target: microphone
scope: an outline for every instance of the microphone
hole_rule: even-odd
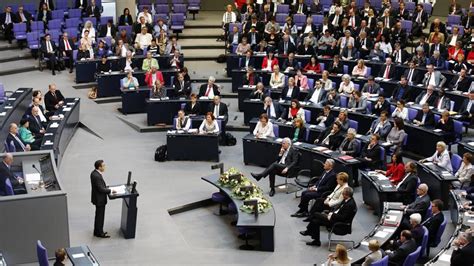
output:
[[[36,164],[32,164],[32,168],[36,170],[40,175],[41,177],[41,172],[39,171],[35,165]]]
[[[90,258],[93,264],[95,264],[96,263],[90,251],[88,252],[87,253],[88,257]]]
[[[223,174],[224,170],[224,164],[222,163],[217,164],[211,165],[211,169],[213,170],[216,169],[220,169],[220,174]]]
[[[131,179],[131,175],[132,173],[130,170],[128,173],[127,184],[127,186],[130,186]]]

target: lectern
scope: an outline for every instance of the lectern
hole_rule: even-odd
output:
[[[125,239],[135,238],[136,227],[137,215],[137,197],[140,195],[136,189],[137,182],[130,183],[131,172],[130,171],[127,184],[112,186],[108,187],[117,191],[117,193],[108,195],[110,200],[121,199],[123,200],[122,205],[121,226],[121,230],[123,234]]]

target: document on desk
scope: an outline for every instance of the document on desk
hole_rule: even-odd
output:
[[[385,219],[387,221],[391,221],[392,222],[396,221],[397,217],[398,216],[392,215],[387,215]]]
[[[29,174],[26,174],[25,176],[25,180],[27,183],[31,183],[38,182],[40,181],[41,177],[39,173],[33,173]]]
[[[113,187],[108,187],[112,190],[116,191],[116,194],[125,194],[126,192],[126,186],[124,185],[121,185]]]
[[[474,141],[470,142],[466,143],[471,146],[474,146]]]
[[[85,257],[85,254],[83,253],[79,253],[75,254],[72,254],[72,257],[75,259],[81,258]]]
[[[55,122],[51,124],[50,127],[51,128],[58,128],[59,124],[60,123]]]
[[[44,143],[44,145],[53,145],[54,143],[50,140],[46,140]]]
[[[280,143],[281,142],[284,140],[281,138],[277,138],[275,141]]]
[[[440,261],[449,262],[451,261],[451,255],[447,254],[442,254],[439,258]]]
[[[14,107],[10,105],[9,106],[5,106],[4,109],[11,109]]]
[[[468,222],[466,223],[472,223],[470,224],[474,223],[474,219],[470,219],[466,221]]]
[[[390,233],[382,231],[378,231],[374,236],[380,238],[384,238]]]
[[[388,178],[382,174],[377,174],[376,176],[378,180],[383,181],[384,180],[388,180]],[[391,187],[390,185],[389,187]]]
[[[71,107],[64,107],[63,110],[64,111],[66,112],[71,111]]]
[[[425,162],[424,165],[427,166],[432,166],[435,165],[431,162]]]
[[[5,116],[6,114],[6,112],[2,112],[1,111],[0,116]]]
[[[383,231],[386,232],[391,233],[395,232],[396,228],[384,228]]]

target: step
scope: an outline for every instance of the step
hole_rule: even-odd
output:
[[[193,49],[223,49],[224,47],[224,43],[222,42],[217,42],[213,39],[197,38],[193,38],[195,39],[183,39],[179,41],[179,43],[184,50]]]
[[[217,39],[222,34],[222,30],[217,28],[208,29],[196,28],[185,28],[183,32],[184,33],[179,34],[179,39],[191,39],[198,38],[202,39],[204,38],[213,39]]]
[[[5,62],[0,64],[0,76],[8,75],[38,70],[39,69],[38,65],[38,61],[31,59],[25,59],[27,60],[15,61]]]
[[[27,59],[31,59],[32,57],[31,53],[29,49],[21,49],[23,50],[17,49],[8,49],[6,50],[0,50],[0,63]]]
[[[218,49],[184,49],[183,47],[183,52],[185,55],[185,61],[201,61],[216,60],[218,56],[225,53],[225,49],[224,48]]]

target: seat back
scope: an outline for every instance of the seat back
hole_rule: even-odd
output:
[[[456,173],[460,167],[462,162],[462,157],[460,155],[456,154],[453,153],[451,157],[451,162],[454,174],[455,173]]]
[[[408,119],[411,121],[413,121],[415,118],[417,114],[418,110],[413,108],[407,108],[408,110]]]
[[[64,11],[62,10],[52,10],[51,13],[51,18],[54,19],[58,19],[63,20],[64,18]]]
[[[459,15],[448,15],[447,22],[447,26],[457,25],[460,24],[461,20],[461,16]]]
[[[389,255],[385,256],[381,259],[372,263],[371,262],[371,266],[388,266],[388,256]]]
[[[275,21],[281,25],[285,23],[286,17],[289,15],[286,13],[277,13],[275,17]]]
[[[322,15],[312,15],[313,24],[316,26],[321,26],[323,24],[324,16]]]
[[[344,74],[348,74],[349,70],[347,69],[349,69],[348,65],[343,65],[343,72]]]
[[[13,143],[13,142],[8,143],[6,140],[4,143],[5,151],[8,152],[16,152],[16,149]]]
[[[357,212],[357,207],[353,209],[348,224],[338,223],[335,224],[337,225],[333,227],[332,233],[342,236],[344,235],[351,234],[352,232],[352,222]]]
[[[314,81],[314,79],[308,78],[308,86],[311,90],[314,86],[315,79]]]
[[[279,137],[279,126],[277,124],[273,124],[273,130],[275,137]]]
[[[461,140],[462,139],[463,127],[463,123],[461,121],[455,120],[454,121],[454,131],[456,140],[455,140],[456,142]]]
[[[436,234],[435,242],[431,244],[435,247],[438,246],[441,241],[441,238],[444,232],[447,225],[447,221],[448,221],[446,217],[444,217],[444,219],[442,223],[439,227]]]
[[[385,165],[385,161],[386,151],[384,147],[380,146],[380,162],[382,169],[383,169]]]
[[[100,25],[106,25],[109,20],[112,20],[112,24],[113,22],[113,16],[102,16],[100,19]]]
[[[68,12],[68,17],[71,18],[81,18],[81,13],[82,13],[81,9],[69,9]]]
[[[14,195],[14,192],[13,187],[9,178],[7,178],[6,177],[5,182],[6,195]]]
[[[403,266],[414,266],[420,254],[421,248],[421,246],[419,246],[415,251],[409,254],[409,255],[405,260],[403,264]]]
[[[358,121],[353,120],[349,119],[348,122],[349,120],[349,126],[350,128],[354,128],[356,131],[357,133],[358,129]]]
[[[49,266],[47,251],[45,247],[42,244],[40,240],[37,240],[37,252],[38,262],[40,266]]]
[[[132,26],[128,25],[126,26],[118,26],[118,30],[119,32],[123,30],[124,28],[126,31],[128,36],[130,36],[132,33]]]
[[[346,97],[348,96],[342,95],[340,97],[340,107],[342,107],[346,108],[347,106],[348,98]]]
[[[311,119],[311,111],[309,110],[304,109],[305,120],[307,124],[308,123],[309,123]]]
[[[53,19],[48,22],[48,29],[51,30],[60,30],[61,28],[61,24],[62,20],[60,19]]]
[[[31,31],[34,32],[44,32],[44,23],[41,21],[32,21],[31,24]]]
[[[295,14],[293,17],[294,22],[298,29],[301,29],[303,27],[306,22],[306,15],[302,14]]]
[[[187,6],[184,4],[174,4],[173,7],[173,11],[174,13],[183,14],[185,15],[187,12]]]
[[[288,15],[289,11],[289,5],[285,4],[279,4],[277,7],[276,13],[279,13]]]
[[[423,227],[423,232],[424,230],[421,246],[420,257],[425,257],[427,255],[428,241],[429,237],[429,233],[428,229],[424,226]]]

